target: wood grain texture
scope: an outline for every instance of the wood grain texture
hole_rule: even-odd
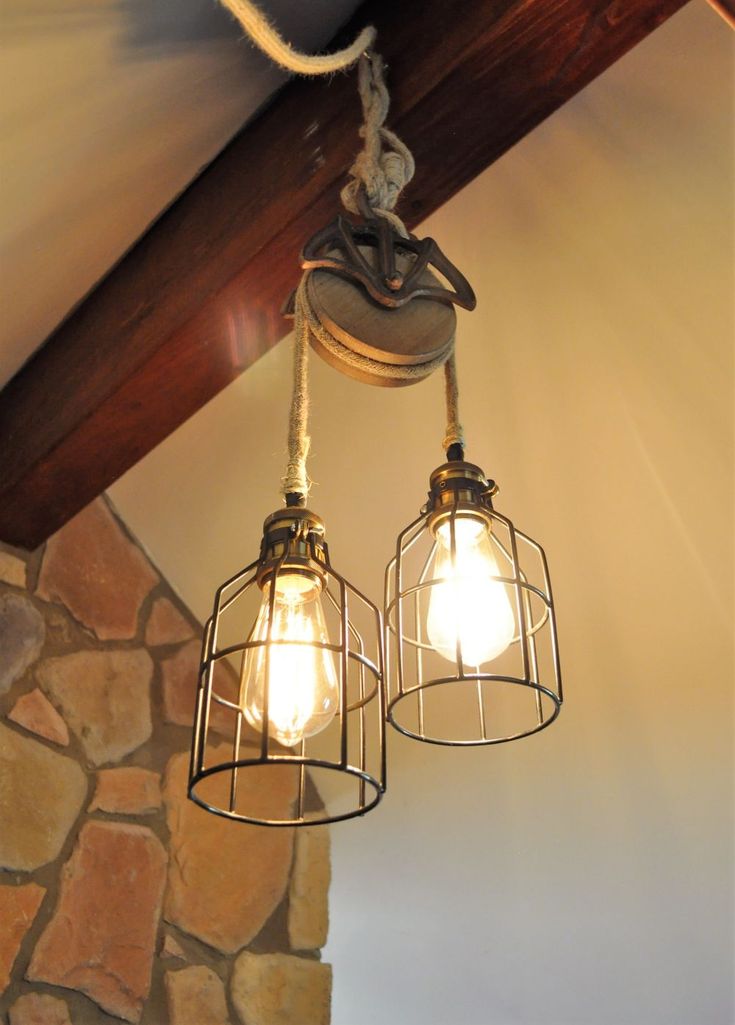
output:
[[[331,80],[291,81],[255,121],[247,126],[52,335],[0,395],[0,539],[29,549],[39,544],[275,344],[290,328],[280,315],[281,303],[298,278],[297,255],[305,239],[334,217],[340,189],[356,149],[359,112],[353,75],[337,75]],[[685,4],[686,0],[488,0],[478,3],[425,0],[410,18],[396,0],[367,0],[344,35],[369,22],[375,24],[389,69],[393,103],[390,124],[414,151],[419,174],[407,190],[400,212],[410,227],[420,222],[590,81]]]

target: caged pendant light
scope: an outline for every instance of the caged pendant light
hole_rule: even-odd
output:
[[[205,628],[190,770],[189,796],[207,810],[234,820],[269,826],[298,826],[333,822],[362,815],[377,805],[385,789],[385,735],[382,612],[333,568],[322,519],[306,508],[307,404],[308,326],[297,317],[295,348],[294,387],[289,432],[289,463],[283,483],[285,506],[265,519],[259,557],[216,591],[213,613]],[[263,808],[257,784],[266,770],[277,774],[279,786],[292,796],[278,816]],[[235,663],[239,671],[236,690],[228,689],[229,676],[216,670],[222,659]],[[255,788],[242,779],[247,772],[255,773]],[[222,732],[230,738],[223,744],[218,740]]]
[[[321,518],[301,506],[281,508],[266,519],[259,558],[217,590],[212,617],[206,624],[191,758],[189,796],[202,807],[228,818],[260,825],[297,826],[333,822],[364,814],[378,803],[385,789],[385,761],[381,616],[379,610],[332,567]],[[264,807],[257,787],[271,771],[290,796],[278,817]],[[225,685],[229,678],[216,671],[219,661],[236,660],[239,679],[234,693]],[[249,784],[246,773],[254,773],[255,786]]]
[[[249,33],[277,62],[302,73],[328,73],[358,61],[363,146],[340,197],[350,217],[339,216],[305,244],[301,255],[302,279],[283,311],[294,318],[294,382],[288,436],[289,460],[282,487],[286,506],[266,518],[258,558],[218,589],[204,636],[190,768],[189,797],[206,809],[230,819],[267,826],[299,826],[333,822],[365,814],[379,803],[386,786],[386,722],[411,739],[452,746],[489,745],[528,736],[552,724],[563,704],[555,616],[546,558],[541,547],[493,507],[497,487],[478,466],[465,461],[455,364],[456,305],[472,311],[476,300],[469,283],[432,240],[412,236],[394,210],[401,189],[414,175],[411,151],[385,126],[389,103],[382,59],[369,49],[376,33],[369,28],[343,53],[313,58],[291,52],[249,0],[225,0]],[[447,402],[446,462],[431,473],[428,498],[419,515],[400,535],[385,576],[385,615],[333,567],[321,517],[307,508],[308,347],[341,372],[366,383],[394,387],[416,383],[443,367]],[[269,806],[263,773],[271,773],[280,799]],[[237,669],[236,685],[223,669],[227,663]]]
[[[387,567],[385,590],[387,688],[387,712],[390,723],[408,737],[431,743],[452,746],[489,745],[526,737],[550,725],[559,713],[563,698],[553,599],[545,554],[540,545],[514,527],[511,521],[492,507],[497,487],[479,467],[464,460],[460,445],[453,445],[446,462],[431,473],[428,499],[419,517],[399,534],[395,555]]]
[[[474,746],[495,744],[526,737],[549,726],[558,716],[563,699],[555,614],[546,556],[540,545],[518,529],[492,505],[499,488],[480,467],[464,460],[464,434],[459,419],[459,397],[454,352],[444,364],[447,427],[443,443],[447,461],[431,472],[428,497],[418,517],[399,534],[394,555],[385,573],[386,684],[388,721],[401,733],[416,740],[447,746]]]

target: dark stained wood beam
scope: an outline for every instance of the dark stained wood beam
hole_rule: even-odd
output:
[[[33,549],[233,380],[290,330],[278,311],[299,276],[297,257],[303,241],[335,216],[341,184],[358,146],[359,107],[353,75],[337,75],[331,80],[292,80],[269,107],[242,131],[52,335],[0,394],[0,539]],[[389,122],[414,152],[419,170],[400,209],[409,226],[416,225],[682,6],[687,0],[431,0],[408,4],[390,0],[368,0],[343,35],[349,37],[366,22],[377,26],[379,46],[389,65],[392,108]]]

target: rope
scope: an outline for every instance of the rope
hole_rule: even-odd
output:
[[[377,30],[370,26],[363,29],[353,43],[344,49],[335,53],[322,55],[307,55],[293,49],[280,35],[264,14],[252,0],[219,0],[239,22],[253,42],[277,64],[287,70],[303,75],[313,75],[328,74],[350,67],[367,50],[374,44]]]
[[[285,475],[282,480],[282,492],[288,504],[304,505],[308,496],[310,485],[306,468],[306,462],[310,446],[308,431],[309,398],[308,391],[308,367],[309,323],[300,313],[306,278],[305,274],[298,288],[296,300],[293,381],[293,388],[289,419],[288,440],[288,462]]]
[[[282,481],[282,493],[289,504],[305,505],[310,486],[306,468],[306,461],[310,445],[308,433],[308,349],[311,334],[341,362],[369,375],[408,382],[421,380],[443,365],[445,374],[446,426],[443,448],[448,451],[452,445],[464,449],[464,436],[458,413],[458,389],[453,339],[448,352],[422,364],[404,366],[383,363],[349,349],[336,339],[320,321],[309,300],[307,286],[309,271],[303,275],[295,296],[295,328],[293,386],[292,399],[289,418],[287,471]]]
[[[362,214],[360,202],[362,192],[372,213],[389,221],[405,238],[409,235],[403,222],[393,211],[402,190],[413,177],[415,169],[414,159],[408,147],[391,131],[384,126],[391,100],[384,79],[384,65],[381,57],[374,53],[362,54],[358,68],[358,83],[363,113],[363,123],[359,131],[365,143],[350,169],[352,179],[341,191],[342,202],[347,210],[355,214]],[[384,150],[383,144],[391,148]]]
[[[444,364],[445,386],[446,414],[447,421],[443,447],[447,451],[453,446],[458,446],[463,450],[465,445],[463,428],[459,420],[459,411],[458,407],[459,399],[455,352],[453,346],[449,356]]]

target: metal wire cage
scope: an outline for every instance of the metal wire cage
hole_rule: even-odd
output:
[[[464,746],[497,744],[531,735],[551,724],[560,712],[563,698],[554,607],[546,557],[540,545],[514,527],[510,520],[493,509],[492,498],[497,489],[479,467],[458,459],[442,465],[431,474],[429,499],[420,516],[398,536],[396,554],[387,567],[385,585],[387,718],[394,727],[409,737],[434,744]]]
[[[205,627],[190,766],[189,797],[207,810],[230,819],[266,826],[296,826],[335,822],[365,814],[377,805],[385,790],[386,766],[382,612],[332,568],[321,519],[304,508],[285,508],[266,519],[260,558],[221,586],[216,592],[213,613]],[[304,598],[310,602],[311,612],[306,616]],[[289,605],[282,595],[296,595]]]

